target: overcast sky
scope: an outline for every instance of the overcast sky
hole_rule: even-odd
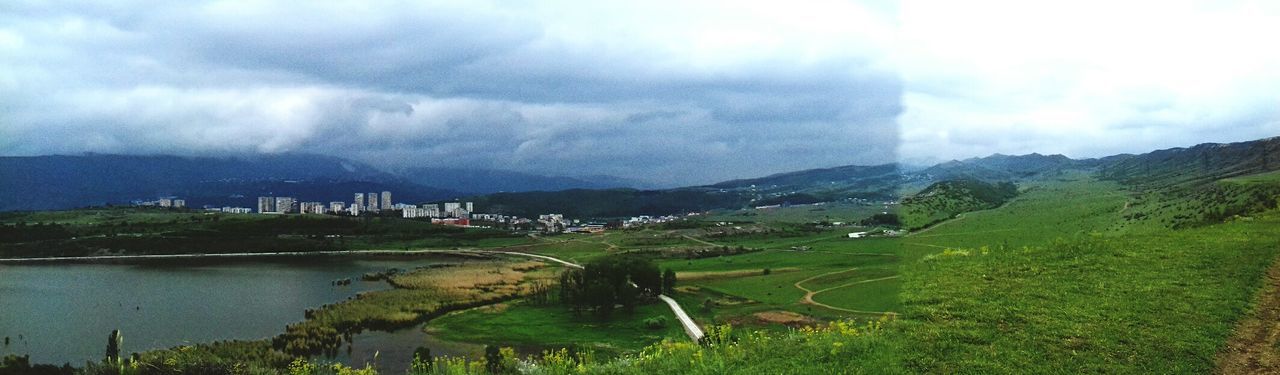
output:
[[[20,1],[0,2],[0,155],[107,153],[210,155],[292,152],[321,153],[358,159],[390,169],[418,166],[493,168],[566,175],[608,174],[667,184],[703,183],[808,168],[897,161],[923,162],[1001,153],[1056,153],[1084,157],[1280,135],[1280,50],[1273,46],[1280,31],[1280,9],[1271,2],[1012,2],[672,1],[620,2],[553,1],[275,2],[258,1],[192,2],[111,1],[92,6]]]

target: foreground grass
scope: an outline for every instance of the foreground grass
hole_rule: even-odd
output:
[[[1204,373],[1213,370],[1214,356],[1249,305],[1265,268],[1271,263],[1280,244],[1279,219],[1273,215],[1262,220],[1226,224],[1210,228],[1171,233],[1059,242],[1043,246],[981,253],[971,248],[968,255],[941,256],[914,264],[904,284],[903,339],[913,343],[913,354],[906,361],[913,370],[925,372],[998,373],[1059,371],[1088,372]]]

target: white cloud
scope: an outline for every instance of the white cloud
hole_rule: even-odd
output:
[[[994,153],[1060,152],[1075,157],[1090,157],[1207,142],[1247,140],[1276,134],[1277,105],[1280,101],[1280,50],[1267,47],[1280,31],[1280,7],[1273,2],[1110,1],[1044,2],[1008,1],[904,2],[902,9],[901,49],[896,59],[905,82],[902,152],[905,158],[960,158]]]

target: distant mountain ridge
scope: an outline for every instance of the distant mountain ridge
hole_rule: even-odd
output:
[[[311,155],[267,155],[243,158],[99,155],[68,156],[0,157],[0,210],[61,209],[175,195],[189,198],[189,205],[239,203],[253,194],[295,195],[308,200],[349,200],[348,192],[392,190],[397,202],[415,203],[462,198],[475,200],[483,211],[531,216],[543,213],[563,213],[578,217],[602,217],[673,213],[790,203],[797,204],[840,200],[848,198],[896,199],[940,181],[966,179],[989,182],[1018,181],[1049,177],[1071,168],[1097,171],[1100,177],[1136,186],[1192,185],[1223,178],[1280,170],[1280,136],[1253,141],[1160,150],[1138,155],[1123,154],[1096,159],[1072,159],[1062,155],[995,155],[941,163],[921,169],[892,164],[811,169],[699,186],[665,189],[646,189],[632,181],[604,176],[582,178],[541,176],[519,172],[428,168],[410,169],[395,175],[361,163],[334,157]]]
[[[1157,187],[1177,185],[1197,185],[1220,179],[1280,170],[1280,137],[1273,137],[1253,141],[1230,143],[1207,143],[1185,148],[1164,149],[1138,155],[1123,154],[1106,158],[1100,172],[1101,177],[1128,184],[1149,187]]]
[[[485,169],[424,167],[407,169],[396,173],[401,176],[418,184],[433,186],[445,186],[463,193],[474,195],[507,192],[552,191],[575,189],[650,188],[648,183],[611,176],[586,176],[582,177],[548,176],[512,171]]]
[[[232,203],[245,204],[242,199],[252,199],[253,194],[276,191],[280,194],[297,194],[299,198],[308,200],[351,199],[350,192],[337,196],[335,189],[345,182],[360,182],[365,184],[359,191],[398,190],[404,198],[438,199],[463,195],[456,192],[419,185],[361,163],[335,157],[300,154],[263,155],[237,158],[115,155],[86,154],[77,156],[0,157],[0,210],[33,210],[66,209],[90,205],[127,204],[133,200],[172,196],[187,198],[189,205],[196,207],[206,204],[218,205]],[[248,198],[231,198],[236,195],[242,195]],[[315,195],[302,195],[304,191]]]
[[[940,163],[926,168],[907,168],[898,164],[822,168],[775,174],[758,178],[739,179],[702,186],[646,191],[627,189],[601,190],[576,190],[533,194],[509,193],[471,198],[480,202],[495,203],[490,208],[514,214],[548,213],[559,207],[559,212],[581,217],[656,214],[701,211],[708,207],[732,209],[753,206],[789,203],[797,204],[840,200],[845,198],[896,199],[924,190],[942,181],[965,180],[987,183],[1013,182],[1053,177],[1068,170],[1097,171],[1102,178],[1117,180],[1129,184],[1210,181],[1221,178],[1265,172],[1280,169],[1280,137],[1226,144],[1205,144],[1192,147],[1156,151],[1139,155],[1119,155],[1093,159],[1074,159],[1061,155],[1005,155],[1001,154]],[[561,202],[561,205],[547,205],[543,202]],[[592,202],[567,207],[574,202]]]
[[[1016,180],[1034,177],[1041,174],[1069,168],[1091,167],[1097,163],[1094,159],[1077,160],[1061,155],[1044,155],[1036,153],[1024,155],[1013,155],[995,154],[986,157],[961,160],[954,160],[938,164],[920,171],[916,174],[928,175],[930,180],[940,180],[970,178],[989,181],[1008,180]]]

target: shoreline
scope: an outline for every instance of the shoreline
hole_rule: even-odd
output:
[[[46,263],[99,262],[127,260],[203,259],[275,257],[326,256],[384,256],[407,255],[448,254],[502,254],[515,255],[504,251],[471,249],[422,249],[418,250],[351,250],[296,252],[262,252],[228,253],[165,254],[111,255],[48,257],[18,258],[0,258],[0,264]]]

